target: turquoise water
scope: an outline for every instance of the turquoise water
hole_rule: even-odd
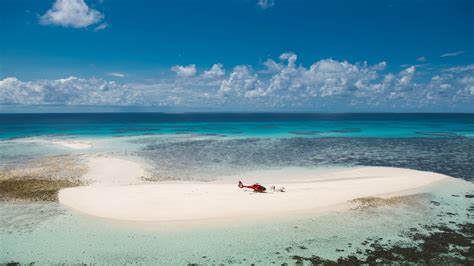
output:
[[[1,240],[0,262],[18,261],[24,263],[52,264],[61,263],[71,264],[84,263],[112,264],[183,265],[190,263],[197,263],[207,265],[217,265],[222,263],[226,265],[247,264],[269,265],[287,263],[294,264],[293,255],[308,256],[316,255],[329,259],[333,259],[370,248],[362,243],[368,239],[381,239],[382,243],[399,242],[401,246],[413,244],[404,234],[415,228],[421,232],[425,232],[424,224],[444,223],[455,229],[455,224],[469,222],[469,214],[465,212],[470,203],[462,196],[472,190],[472,186],[450,183],[431,189],[431,194],[421,196],[418,204],[389,206],[365,210],[338,211],[316,216],[289,217],[256,222],[244,221],[237,219],[225,224],[213,224],[189,226],[177,225],[165,225],[157,223],[131,223],[90,217],[65,209],[56,203],[41,204],[35,203],[14,203],[0,204],[0,212],[8,215],[0,217],[0,234]],[[454,213],[457,215],[446,217],[445,213]],[[429,204],[434,201],[439,202],[440,206]],[[452,197],[453,193],[461,197]]]
[[[0,166],[32,159],[39,156],[92,153],[115,153],[140,157],[148,161],[157,173],[177,180],[202,179],[224,174],[234,174],[239,171],[267,168],[300,166],[304,167],[373,165],[401,167],[438,172],[465,179],[474,179],[474,114],[258,114],[173,114],[151,113],[88,113],[84,114],[0,114]],[[94,143],[90,149],[74,150],[51,144],[56,140],[79,140]]]
[[[440,223],[456,230],[456,225],[468,222],[472,216],[472,199],[466,196],[473,194],[474,166],[474,114],[183,114],[132,113],[128,114],[0,114],[0,169],[20,167],[55,154],[83,158],[90,156],[134,157],[145,162],[153,174],[171,180],[213,180],[220,176],[239,174],[254,170],[300,167],[319,169],[358,166],[391,166],[436,172],[467,180],[461,186],[456,182],[437,187],[422,195],[417,205],[396,205],[364,211],[335,212],[317,216],[276,219],[262,223],[236,220],[226,225],[188,227],[179,225],[141,224],[104,220],[79,214],[56,203],[13,201],[0,201],[0,263],[14,261],[43,264],[57,263],[144,264],[179,265],[190,263],[213,264],[245,264],[256,263],[260,265],[294,263],[292,256],[320,256],[332,260],[369,248],[362,244],[367,238],[411,242],[404,233],[414,228],[423,231],[427,225]],[[60,145],[56,141],[78,141],[91,144],[89,148],[73,149]]]
[[[214,134],[233,137],[381,137],[474,137],[474,114],[170,114],[148,113],[129,113],[113,114],[0,114],[0,139],[4,139],[37,136],[64,136],[97,137],[163,134]]]
[[[92,113],[88,114],[0,114],[0,166],[48,155],[110,153],[135,156],[145,159],[154,169],[155,173],[179,180],[206,179],[225,174],[234,174],[240,171],[267,168],[300,166],[304,167],[351,166],[364,165],[401,167],[438,172],[465,179],[474,179],[474,114],[258,114],[173,114],[151,113]],[[93,144],[90,149],[74,150],[51,144],[57,140],[74,140],[87,141]]]

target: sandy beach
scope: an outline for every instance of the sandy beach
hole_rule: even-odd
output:
[[[309,169],[292,168],[267,171],[256,171],[228,177],[214,182],[171,182],[139,184],[146,171],[140,164],[123,159],[107,157],[96,157],[89,160],[89,173],[84,177],[94,182],[89,186],[67,188],[59,191],[59,201],[66,206],[89,215],[105,218],[134,221],[181,221],[214,220],[222,219],[282,216],[325,211],[354,199],[368,197],[388,197],[415,194],[417,189],[451,177],[436,173],[389,167],[360,167],[326,171],[322,172]],[[286,188],[286,192],[255,193],[246,189],[239,189],[236,184],[240,179],[245,183],[261,182],[268,188],[273,185]],[[290,177],[288,181],[284,182],[284,176]],[[275,182],[271,183],[272,178]]]

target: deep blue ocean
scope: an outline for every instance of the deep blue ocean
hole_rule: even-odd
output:
[[[17,151],[23,148],[7,144],[12,141],[26,138],[69,139],[125,139],[132,145],[139,145],[130,154],[149,159],[160,174],[175,179],[186,179],[193,175],[209,175],[212,171],[222,173],[232,169],[236,171],[276,167],[301,166],[350,166],[361,165],[402,167],[437,172],[469,180],[474,180],[474,114],[396,114],[392,113],[370,114],[289,114],[261,113],[256,114],[210,113],[171,114],[157,113],[86,113],[82,114],[0,114],[0,139],[4,149],[0,156],[4,162],[35,155],[42,147],[25,149],[23,153]],[[16,152],[13,157],[8,149]]]

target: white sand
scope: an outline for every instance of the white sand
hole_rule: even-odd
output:
[[[90,148],[93,146],[91,142],[74,140],[60,139],[49,139],[29,138],[22,138],[24,139],[19,139],[12,141],[14,142],[29,143],[40,143],[51,144],[60,146],[72,149],[77,149],[77,150]]]
[[[119,158],[103,157],[93,157],[89,158],[88,165],[89,172],[82,177],[94,186],[111,186],[128,185],[140,183],[143,183],[142,179],[146,174],[146,172],[142,165],[136,162]]]
[[[217,219],[249,218],[259,216],[266,217],[322,211],[360,197],[404,195],[416,193],[416,189],[450,177],[435,173],[396,168],[380,167],[361,167],[321,172],[312,170],[292,168],[279,170],[251,172],[242,181],[257,181],[257,177],[265,177],[265,186],[275,185],[286,187],[286,192],[253,193],[248,190],[239,189],[236,184],[240,176],[228,177],[221,181],[205,183],[180,182],[131,185],[123,185],[136,182],[139,177],[146,174],[140,164],[116,158],[91,158],[90,165],[91,170],[85,177],[97,181],[91,186],[62,189],[59,193],[59,202],[81,212],[98,217],[134,221],[191,221]],[[269,183],[274,175],[276,183]],[[281,182],[284,176],[286,176],[286,182]]]
[[[89,142],[81,141],[63,140],[54,140],[56,141],[52,141],[51,143],[65,147],[73,149],[86,149],[92,147],[92,144]]]

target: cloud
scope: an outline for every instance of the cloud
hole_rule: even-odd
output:
[[[469,71],[474,71],[474,64],[470,64],[470,65],[461,66],[451,67],[447,69],[445,70],[449,72],[454,72],[459,73]]]
[[[107,27],[108,29],[108,24],[104,22],[105,23],[102,23],[96,27],[94,29],[95,32],[106,29]]]
[[[72,76],[67,78],[54,80],[43,80],[32,82],[24,82],[12,77],[0,81],[0,104],[37,105],[105,105],[114,104],[112,105],[132,104],[134,101],[133,97],[123,97],[124,85],[120,85],[112,81],[106,81],[98,79],[82,79]]]
[[[415,66],[411,66],[405,69],[406,70],[401,71],[399,75],[400,77],[398,81],[398,84],[403,85],[401,86],[410,84],[412,80],[416,70]]]
[[[259,86],[259,82],[257,74],[252,74],[252,72],[248,66],[240,65],[235,67],[227,79],[223,80],[217,92],[218,95],[223,96],[246,96],[246,93],[255,90],[257,90]]]
[[[171,70],[176,73],[177,76],[182,77],[191,77],[195,75],[197,71],[196,69],[196,65],[195,64],[191,64],[187,66],[183,66],[177,65],[172,67]]]
[[[139,83],[127,83],[103,79],[70,77],[64,79],[23,81],[11,76],[0,81],[0,105],[54,105],[77,106],[169,106],[177,108],[205,108],[218,111],[231,110],[246,110],[250,111],[267,110],[308,110],[349,111],[353,110],[412,111],[431,107],[437,110],[449,106],[451,110],[474,111],[474,65],[462,65],[444,68],[419,69],[414,65],[397,72],[388,71],[386,62],[371,64],[364,62],[354,63],[329,59],[321,59],[306,67],[299,63],[297,55],[291,52],[282,53],[277,59],[268,58],[263,65],[263,70],[246,65],[237,65],[226,73],[219,62],[198,75],[195,65],[172,67],[178,76]],[[122,73],[110,72],[110,76],[121,77]]]
[[[119,72],[108,72],[107,75],[109,76],[123,78],[127,75],[124,74]]]
[[[39,22],[43,25],[55,25],[64,27],[81,28],[87,27],[94,24],[98,23],[103,20],[104,16],[103,14],[96,10],[89,8],[87,4],[82,0],[56,0],[51,8],[42,16],[40,18]],[[96,28],[98,30],[103,29],[108,25],[105,23],[103,23]]]
[[[464,51],[459,51],[455,52],[447,53],[441,55],[440,57],[454,57],[460,55],[464,53]]]
[[[223,76],[225,73],[225,71],[222,64],[218,63],[219,64],[215,64],[208,70],[203,72],[202,77],[207,78],[215,78]]]
[[[288,65],[291,67],[294,67],[297,59],[297,55],[291,52],[288,52],[281,54],[279,57],[280,60],[284,61],[288,61]]]
[[[273,0],[258,0],[257,5],[261,8],[265,10],[266,9],[273,7],[275,5],[275,1]]]
[[[377,64],[371,67],[371,69],[379,71],[385,70],[387,66],[387,63],[385,61],[381,61],[383,62],[380,62]]]
[[[422,96],[418,99],[424,104],[433,104],[446,103],[447,105],[443,106],[455,107],[460,104],[464,103],[471,107],[470,109],[472,112],[472,104],[474,101],[474,69],[465,67],[465,71],[461,72],[456,72],[444,71],[433,76],[428,84],[421,87],[422,91]]]
[[[264,66],[267,68],[261,72],[266,73],[274,73],[280,71],[281,67],[281,65],[276,62],[275,61],[271,59],[267,59],[264,63]]]
[[[427,60],[425,56],[420,56],[422,57],[418,57],[416,60],[419,62],[426,62]]]

